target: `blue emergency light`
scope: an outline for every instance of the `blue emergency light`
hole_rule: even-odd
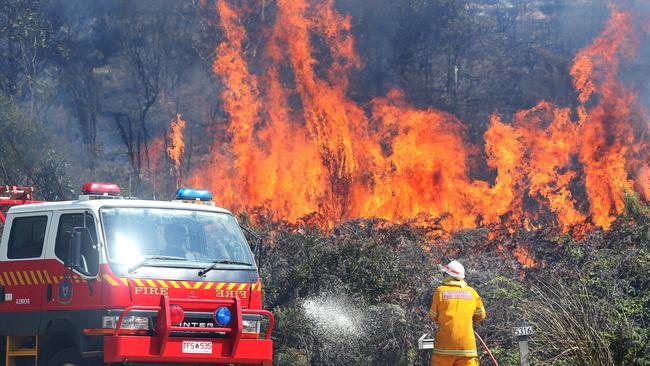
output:
[[[227,307],[223,306],[221,306],[215,311],[214,318],[218,325],[222,326],[226,326],[230,323],[231,319],[231,312]]]
[[[176,193],[176,200],[195,201],[212,201],[212,195],[210,191],[203,189],[179,188]]]

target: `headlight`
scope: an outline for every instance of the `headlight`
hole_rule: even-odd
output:
[[[259,339],[261,329],[261,325],[262,317],[258,315],[246,314],[242,316],[242,337],[249,339]]]
[[[262,323],[258,320],[242,320],[242,333],[252,333],[259,334],[260,332],[260,323]]]
[[[149,317],[139,316],[130,316],[126,315],[122,323],[121,329],[138,330],[149,330]],[[115,329],[118,322],[119,316],[102,316],[102,327],[106,329]]]

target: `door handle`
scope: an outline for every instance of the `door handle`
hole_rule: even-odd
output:
[[[52,289],[53,291],[52,284],[48,284],[46,288],[46,293],[47,299],[49,302],[53,301],[53,296]]]

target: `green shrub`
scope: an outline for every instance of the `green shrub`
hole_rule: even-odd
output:
[[[617,365],[648,366],[650,361],[650,335],[648,330],[650,301],[648,286],[650,279],[650,224],[644,215],[634,219],[623,215],[608,232],[591,231],[582,239],[571,238],[552,228],[541,231],[524,231],[492,238],[483,230],[467,230],[432,241],[415,227],[387,223],[379,220],[359,220],[342,224],[330,233],[304,229],[265,233],[271,240],[264,246],[261,272],[265,287],[265,306],[276,312],[277,326],[274,332],[276,365],[301,365],[429,365],[430,353],[417,351],[417,339],[424,333],[432,333],[436,329],[427,316],[432,294],[441,279],[437,265],[456,258],[466,266],[468,283],[477,289],[487,308],[488,318],[476,328],[502,365],[518,364],[518,350],[511,328],[521,319],[534,323],[537,333],[531,339],[531,353],[537,364],[573,365]],[[334,327],[324,333],[305,310],[304,303],[318,306],[323,299],[330,299],[336,304],[342,303],[340,311],[326,310],[333,314],[349,316],[362,330],[362,336],[348,337]],[[536,263],[531,268],[522,266],[513,254],[513,248],[525,246]],[[481,364],[490,364],[481,350]]]

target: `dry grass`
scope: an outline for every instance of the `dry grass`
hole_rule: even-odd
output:
[[[560,283],[552,285],[541,285],[530,289],[535,296],[528,303],[528,316],[537,331],[531,338],[531,350],[538,362],[547,365],[566,365],[587,366],[610,365],[614,364],[613,357],[610,350],[610,343],[606,336],[614,318],[615,314],[605,299],[597,297],[590,293],[585,285],[575,285],[570,288]]]

